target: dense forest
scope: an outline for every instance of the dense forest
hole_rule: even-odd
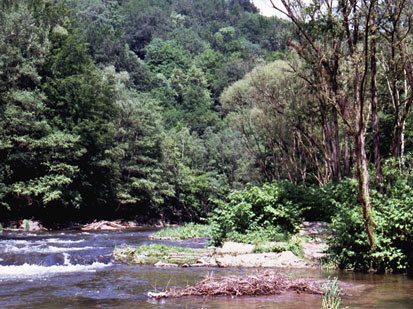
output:
[[[263,233],[269,238],[282,232],[294,233],[303,219],[331,221],[337,237],[330,246],[342,267],[405,270],[413,265],[413,194],[413,120],[411,109],[413,100],[412,5],[411,1],[318,1],[305,5],[300,1],[282,1],[285,6],[273,8],[285,14],[285,19],[262,16],[250,0],[22,0],[14,1],[4,0],[0,6],[0,222],[34,217],[48,223],[105,218],[161,219],[167,221],[198,221],[209,216],[216,242],[230,238],[247,241]]]
[[[250,1],[92,1],[1,1],[1,95],[0,198],[3,216],[21,217],[30,216],[60,219],[76,215],[91,217],[148,215],[163,216],[177,220],[198,218],[210,210],[214,199],[224,196],[229,190],[262,180],[255,166],[254,158],[244,151],[243,139],[239,131],[231,126],[219,98],[223,90],[266,59],[281,58],[287,46],[283,37],[288,31],[288,22],[260,16]]]

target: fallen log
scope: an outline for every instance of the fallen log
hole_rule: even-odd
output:
[[[244,276],[232,276],[215,278],[213,275],[210,275],[200,282],[192,286],[181,289],[171,289],[161,292],[149,292],[148,297],[157,299],[162,298],[174,298],[186,296],[247,296],[258,296],[279,294],[290,291],[298,293],[319,294],[323,293],[321,282],[309,279],[295,279],[283,274],[278,273],[271,271],[261,273],[251,274]]]

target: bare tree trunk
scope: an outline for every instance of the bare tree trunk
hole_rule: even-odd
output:
[[[351,164],[350,160],[351,155],[349,147],[349,141],[348,143],[349,136],[348,138],[347,133],[344,140],[344,176],[346,177],[350,177],[351,175]]]
[[[338,182],[341,182],[342,176],[340,160],[341,155],[339,135],[339,128],[338,121],[337,112],[334,108],[332,112],[333,114],[333,125],[334,123],[333,131],[333,137],[332,146],[333,144],[332,153],[333,161],[335,174],[334,176]]]
[[[395,158],[400,158],[402,153],[401,151],[403,140],[403,134],[406,120],[407,120],[409,109],[413,102],[413,95],[412,95],[405,104],[402,114],[400,119],[399,119],[394,131],[393,138],[392,149],[392,153]]]
[[[376,247],[376,239],[374,233],[374,225],[372,216],[372,212],[371,201],[369,191],[369,183],[368,164],[365,149],[365,130],[361,130],[362,131],[354,136],[355,140],[355,147],[357,171],[358,183],[358,191],[363,210],[363,215],[364,225],[366,230],[371,251],[373,252]]]
[[[373,135],[373,148],[375,168],[376,172],[376,176],[380,192],[383,193],[383,184],[384,182],[381,165],[381,159],[379,147],[379,128],[378,109],[377,86],[376,76],[377,74],[376,44],[376,40],[373,35],[371,42],[371,87],[370,91],[371,99],[371,115]],[[375,23],[374,18],[373,19],[373,28]]]
[[[299,56],[309,65],[317,79],[310,81],[310,85],[315,84],[323,93],[326,103],[334,106],[354,139],[354,143],[358,184],[358,192],[363,210],[363,218],[370,248],[373,253],[376,249],[376,242],[369,189],[368,163],[365,148],[365,141],[366,127],[370,116],[371,104],[366,104],[367,87],[370,71],[372,51],[370,47],[370,42],[372,35],[371,27],[378,27],[374,23],[374,16],[377,12],[378,6],[377,0],[364,1],[352,0],[344,0],[339,2],[336,20],[338,24],[344,24],[342,28],[337,27],[335,32],[324,32],[328,37],[313,36],[313,33],[306,30],[307,21],[318,21],[317,14],[303,13],[304,10],[297,10],[293,1],[280,0],[284,7],[277,7],[273,0],[269,0],[275,9],[289,17],[296,27],[297,31],[301,36],[302,43],[290,42]],[[346,65],[351,65],[353,69],[350,74],[343,74],[339,77],[344,79],[350,87],[342,86],[338,89],[334,89],[337,85],[334,81],[340,71],[340,66],[347,71]],[[332,2],[326,1],[320,1],[317,11],[321,16],[332,12]],[[341,59],[348,59],[341,64],[336,61],[338,52]],[[339,104],[343,100],[353,101],[353,104]],[[342,43],[345,39],[349,48],[342,48]],[[328,42],[326,49],[323,43]]]

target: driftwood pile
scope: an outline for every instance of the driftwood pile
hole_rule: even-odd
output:
[[[81,230],[85,231],[104,230],[120,230],[130,228],[134,228],[138,226],[133,222],[123,222],[119,220],[115,220],[117,221],[100,221],[87,224],[81,227]]]
[[[216,278],[212,275],[207,277],[196,285],[187,287],[183,289],[171,289],[161,293],[149,292],[148,296],[152,298],[163,298],[189,296],[258,296],[279,294],[290,291],[299,293],[316,294],[322,294],[323,292],[320,282],[308,279],[295,279],[283,274],[278,273],[271,271],[262,273],[252,274],[246,276],[236,277],[231,276]]]

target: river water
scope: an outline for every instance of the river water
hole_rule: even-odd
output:
[[[135,246],[161,241],[152,241],[147,238],[154,231],[138,229],[125,231],[99,232],[65,231],[36,233],[10,232],[0,233],[0,308],[224,308],[320,308],[321,302],[320,296],[291,293],[265,297],[242,297],[238,298],[222,297],[210,298],[190,297],[157,301],[148,299],[145,294],[149,291],[159,290],[166,287],[182,287],[196,282],[212,272],[218,275],[237,275],[258,270],[237,268],[229,269],[205,268],[189,268],[161,269],[147,266],[129,265],[113,262],[111,258],[111,253],[114,247]],[[413,279],[403,275],[356,274],[351,272],[329,272],[317,270],[278,270],[292,276],[323,279],[336,276],[344,283],[353,287],[348,296],[343,297],[343,304],[352,308],[413,308]],[[166,243],[191,247],[203,247],[206,241],[162,241]]]

